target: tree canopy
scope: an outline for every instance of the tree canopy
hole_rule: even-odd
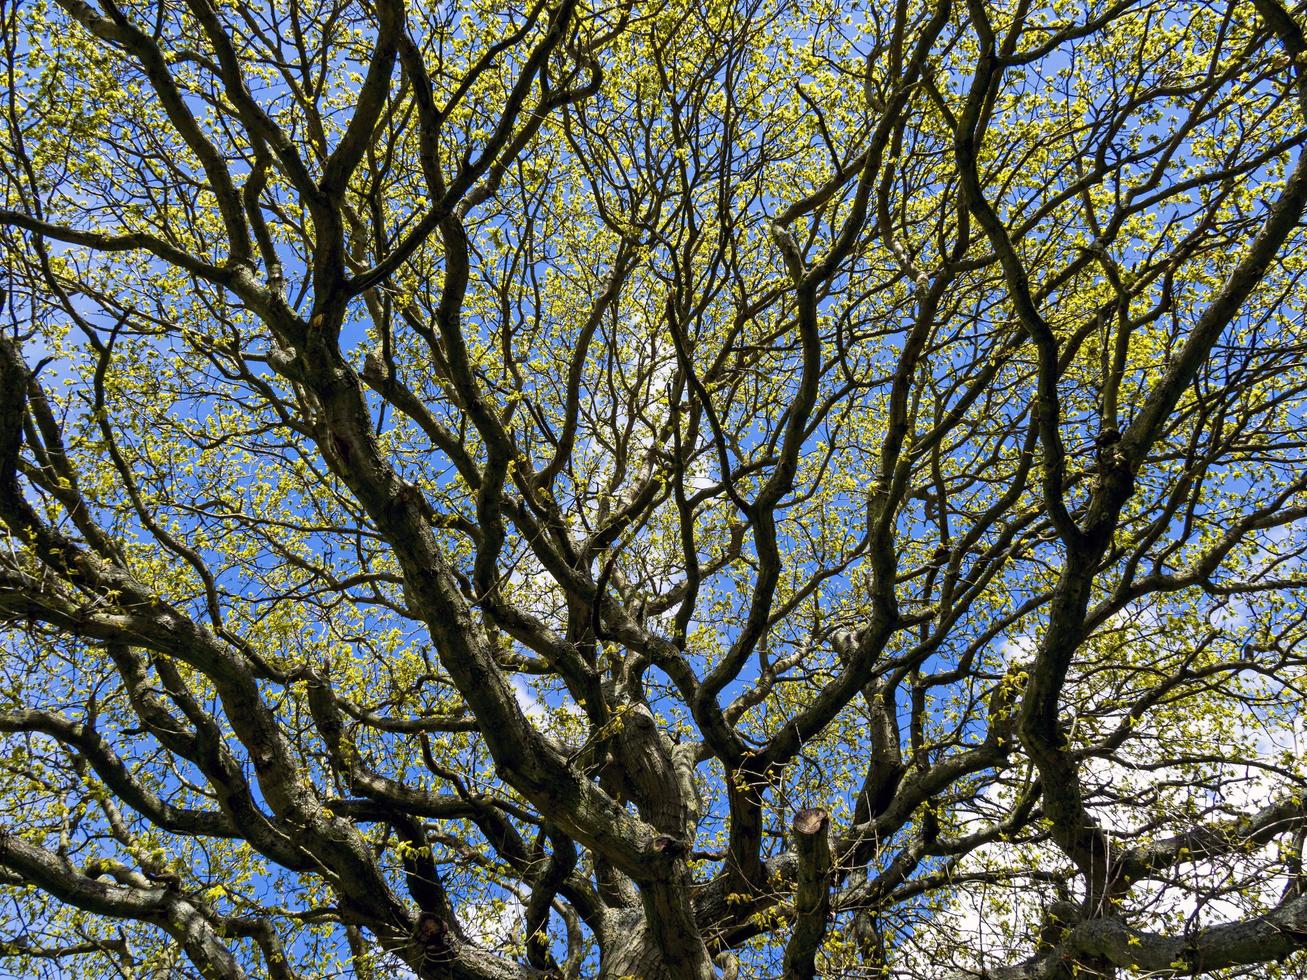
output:
[[[428,0],[2,0],[0,271],[0,969],[13,976],[357,978],[1068,978],[1210,974],[1276,977],[1307,969],[1307,778],[1301,714],[1307,671],[1307,235],[1307,13],[1285,0],[664,0]]]

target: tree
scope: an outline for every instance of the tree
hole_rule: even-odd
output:
[[[1276,0],[1215,4],[1179,0],[615,3],[376,0],[5,0],[0,462],[4,969],[17,974],[242,977],[1107,977],[1304,969],[1307,766],[1297,748],[1307,651],[1305,208],[1307,201],[1307,15]]]

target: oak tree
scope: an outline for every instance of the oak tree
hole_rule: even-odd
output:
[[[1286,0],[530,0],[3,0],[0,334],[0,955],[6,975],[241,978],[1089,977],[1296,974],[1307,966],[1307,768],[1299,744],[1307,666],[1307,235],[1307,12]]]

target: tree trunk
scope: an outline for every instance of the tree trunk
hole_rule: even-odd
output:
[[[607,932],[598,980],[713,980],[715,974],[710,964],[701,956],[695,956],[696,951],[661,949],[640,911],[632,909],[614,912],[612,924]]]

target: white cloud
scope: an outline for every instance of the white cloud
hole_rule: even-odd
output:
[[[510,896],[468,904],[460,910],[459,918],[470,941],[490,949],[499,949],[516,946],[523,941],[525,932],[524,905],[517,897]]]

